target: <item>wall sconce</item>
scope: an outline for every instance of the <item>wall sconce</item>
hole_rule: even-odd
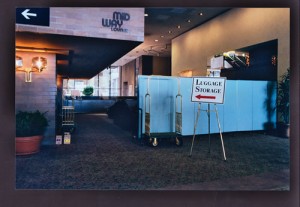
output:
[[[47,59],[43,57],[34,57],[32,60],[31,68],[27,68],[23,69],[23,61],[22,57],[18,56],[16,56],[16,60],[15,65],[16,71],[20,71],[25,72],[25,82],[32,82],[32,73],[35,72],[42,72],[45,68],[46,70],[47,64]]]

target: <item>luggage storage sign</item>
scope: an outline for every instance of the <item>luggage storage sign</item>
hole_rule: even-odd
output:
[[[223,104],[224,100],[225,85],[226,79],[227,78],[221,77],[196,77],[194,78],[193,79],[192,94],[191,101],[193,102],[197,102],[212,103]]]

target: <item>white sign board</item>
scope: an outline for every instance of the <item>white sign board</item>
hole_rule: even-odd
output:
[[[217,77],[195,77],[197,78],[193,78],[192,95],[192,99],[191,97],[192,102],[217,103],[221,105],[224,101],[224,97],[225,87],[226,78],[221,77],[215,78]]]
[[[216,57],[212,57],[211,60],[211,69],[219,69],[223,68],[224,64],[224,59],[223,54],[222,56]]]

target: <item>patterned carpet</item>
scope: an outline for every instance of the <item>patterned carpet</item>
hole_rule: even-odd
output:
[[[221,143],[218,135],[211,135],[211,150],[208,154],[208,136],[202,136],[196,137],[192,158],[188,156],[191,145],[191,137],[183,137],[184,142],[182,147],[178,147],[174,144],[174,140],[164,139],[155,149],[142,142],[133,139],[130,133],[121,129],[103,114],[76,114],[76,120],[77,126],[75,131],[72,135],[72,141],[71,145],[42,146],[41,151],[37,154],[29,156],[16,156],[16,189],[86,189],[109,190],[118,190],[177,189],[173,186],[186,186],[198,183],[204,183],[226,179],[238,179],[247,176],[254,177],[263,173],[276,172],[289,169],[289,140],[259,133],[249,132],[227,133],[223,135],[224,143],[226,151],[227,161],[223,161]],[[289,186],[288,181],[284,180],[284,186]],[[223,186],[221,190],[230,190]],[[255,190],[261,190],[263,186],[259,187]],[[215,188],[209,189],[218,190],[217,184]]]

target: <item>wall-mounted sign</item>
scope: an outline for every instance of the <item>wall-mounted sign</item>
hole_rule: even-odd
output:
[[[107,27],[111,29],[111,31],[120,32],[128,32],[128,29],[124,28],[123,25],[124,21],[129,21],[130,19],[130,14],[129,14],[125,12],[119,12],[115,11],[114,13],[113,11],[113,15],[112,19],[108,19],[102,18],[102,25],[103,27]]]
[[[50,12],[49,8],[16,8],[16,23],[19,24],[35,25],[42,26],[49,26],[50,19],[49,21]]]
[[[193,103],[194,102],[215,103],[221,104],[224,102],[224,98],[225,86],[226,78],[204,77],[196,77],[198,78],[193,78],[192,95],[191,99]]]
[[[71,144],[71,134],[69,132],[65,132],[64,135],[64,144]]]

